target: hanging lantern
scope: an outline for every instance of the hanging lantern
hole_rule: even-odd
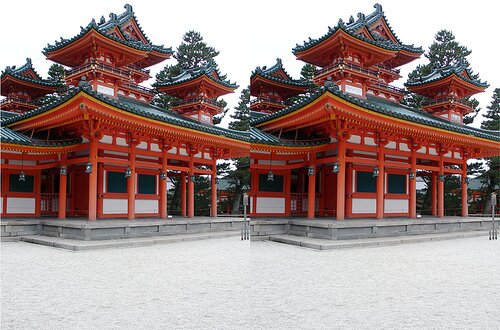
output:
[[[92,163],[88,162],[86,165],[85,173],[86,172],[88,174],[92,173]]]
[[[131,176],[131,171],[130,167],[127,167],[125,171],[125,178],[130,178]]]
[[[167,173],[162,171],[160,174],[160,180],[166,180],[167,178]]]
[[[313,166],[309,166],[308,169],[307,175],[309,176],[313,176],[315,173],[314,167]]]
[[[465,183],[468,184],[470,183],[470,179],[467,177],[465,177]]]
[[[17,179],[21,182],[24,182],[26,179],[25,173],[22,169],[21,172],[19,174],[19,179]]]
[[[192,182],[196,181],[195,180],[195,175],[191,175],[190,177],[189,175],[189,180]]]
[[[415,179],[415,172],[411,171],[409,173],[409,179],[411,180]]]
[[[274,181],[274,175],[272,171],[269,171],[267,177],[267,181],[271,181],[270,182]]]
[[[373,177],[378,177],[379,175],[379,168],[377,167],[375,167],[373,171]]]
[[[333,165],[333,167],[332,172],[334,173],[338,173],[340,169],[339,163],[338,162],[334,162]]]
[[[60,169],[60,176],[66,176],[67,174],[67,168],[65,166],[61,166]]]
[[[445,180],[445,175],[439,175],[439,180],[442,182],[446,181]]]

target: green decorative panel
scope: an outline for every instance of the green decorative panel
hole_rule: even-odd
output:
[[[154,175],[140,174],[138,176],[138,193],[141,194],[156,194],[156,176]]]
[[[285,178],[281,175],[274,175],[274,181],[268,181],[267,178],[267,174],[260,174],[259,177],[259,191],[264,192],[282,192],[284,191],[284,187],[283,183]]]
[[[406,175],[394,174],[388,174],[388,193],[399,194],[406,194]]]
[[[366,172],[356,171],[356,192],[365,192],[372,193],[376,192],[376,177],[373,177],[373,172]]]
[[[25,175],[25,181],[19,181],[19,174],[10,174],[9,179],[9,191],[12,192],[27,192],[31,193],[34,192],[34,176],[30,175]]]
[[[127,191],[127,183],[124,172],[113,172],[109,171],[108,173],[107,171],[107,192],[112,193],[126,193]]]

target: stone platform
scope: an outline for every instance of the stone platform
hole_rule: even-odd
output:
[[[463,232],[484,231],[491,229],[491,218],[481,217],[446,217],[442,218],[426,217],[418,219],[384,219],[380,220],[372,219],[352,219],[340,221],[325,218],[312,220],[304,219],[286,219],[282,218],[266,219],[255,219],[251,221],[251,234],[252,239],[267,238],[278,235],[286,235],[321,239],[336,240],[345,240],[375,238],[392,237]],[[498,228],[498,219],[496,219],[497,223],[496,227]]]
[[[174,218],[165,220],[153,219],[127,220],[114,219],[104,220],[89,221],[85,219],[78,220],[72,219],[65,220],[49,219],[27,219],[5,220],[0,221],[1,236],[3,240],[24,236],[40,235],[50,237],[58,237],[68,239],[88,241],[163,236],[182,234],[190,234],[233,231],[240,231],[244,226],[244,222],[243,218],[227,217],[221,218],[198,217],[193,219],[181,218]]]

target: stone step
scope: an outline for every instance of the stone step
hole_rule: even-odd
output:
[[[308,237],[291,235],[279,235],[269,236],[270,241],[292,245],[319,250],[327,250],[351,248],[364,247],[376,247],[396,245],[411,243],[416,243],[430,241],[435,241],[471,237],[484,236],[486,240],[488,236],[488,231],[469,231],[467,232],[439,233],[405,236],[354,239],[350,240],[334,240]]]
[[[77,251],[93,250],[115,248],[121,248],[147,246],[158,244],[167,244],[200,240],[240,236],[240,231],[224,231],[222,232],[212,232],[192,234],[182,234],[166,236],[114,239],[102,241],[86,241],[39,235],[20,236],[20,240],[24,242],[49,246],[68,250]]]

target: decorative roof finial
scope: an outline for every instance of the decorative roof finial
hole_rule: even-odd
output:
[[[27,59],[26,57],[26,61],[29,66],[30,64],[31,66],[32,62],[31,58],[28,57]]]
[[[383,13],[383,11],[382,6],[378,3],[377,2],[374,6],[375,10],[376,8],[376,13]]]
[[[349,22],[348,23],[350,24],[355,22],[353,21],[355,21],[353,16],[351,15],[349,18]]]
[[[130,14],[131,13],[133,12],[133,9],[131,5],[129,4],[125,4],[124,7],[126,9],[126,13]]]
[[[78,87],[84,89],[90,89],[91,87],[91,86],[87,80],[86,81],[86,77],[84,74],[81,78],[80,82],[78,83]]]
[[[103,16],[101,16],[100,21],[99,25],[100,24],[104,24],[106,21],[105,22],[105,17]]]
[[[341,19],[343,18],[339,18],[338,25],[338,26],[343,27],[345,26],[345,24],[343,20]]]
[[[365,15],[363,13],[359,13],[357,14],[358,20],[359,22],[364,23],[365,21]]]
[[[115,13],[111,13],[109,14],[110,20],[111,22],[115,22],[117,19],[117,15]]]

